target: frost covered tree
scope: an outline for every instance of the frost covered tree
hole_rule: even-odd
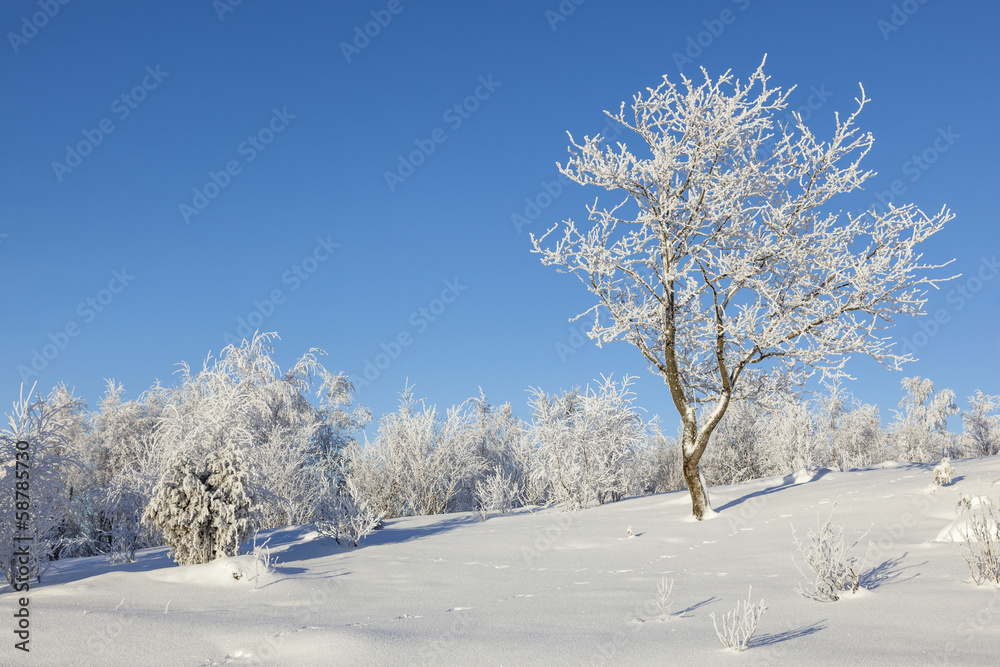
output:
[[[371,420],[368,410],[353,406],[353,387],[346,376],[329,373],[318,360],[323,351],[313,348],[285,371],[274,360],[273,340],[277,334],[263,333],[223,349],[218,358],[208,357],[197,374],[185,363],[180,367],[181,386],[169,388],[156,440],[165,452],[181,451],[203,457],[207,449],[218,448],[230,440],[242,447],[253,487],[260,504],[254,530],[315,521],[324,498],[336,492],[338,460],[344,448],[354,441],[350,434]],[[317,385],[318,408],[307,399]]]
[[[903,378],[901,383],[906,393],[899,405],[900,410],[895,411],[895,420],[892,426],[892,438],[896,456],[907,461],[926,462],[950,455],[951,437],[947,430],[947,418],[958,413],[954,393],[948,388],[935,393],[933,382],[929,379],[917,377]]]
[[[0,495],[4,500],[0,505],[0,569],[13,586],[16,578],[22,582],[30,578],[40,581],[50,562],[56,559],[64,545],[69,521],[69,490],[66,481],[69,470],[80,465],[70,448],[69,436],[78,430],[77,413],[81,402],[61,386],[53,390],[47,398],[30,390],[27,397],[22,394],[7,415],[9,425],[0,431]],[[15,536],[29,537],[27,555],[14,557],[17,548],[25,544],[26,540],[14,540]]]
[[[963,436],[966,446],[974,456],[993,456],[1000,453],[1000,416],[996,413],[1000,412],[1000,395],[989,395],[977,390],[974,396],[968,396],[969,410],[962,412],[964,428]]]
[[[250,534],[250,518],[254,503],[248,492],[247,469],[240,447],[230,442],[220,451],[210,451],[203,461],[199,462],[189,454],[180,453],[173,458],[154,490],[153,496],[142,517],[144,521],[156,527],[163,535],[177,563],[181,565],[204,563],[223,557],[239,555],[239,545]]]
[[[842,375],[847,356],[864,353],[894,370],[912,357],[893,352],[891,340],[883,334],[896,315],[921,315],[927,288],[941,281],[924,274],[943,265],[925,264],[916,248],[953,218],[946,208],[929,217],[913,204],[845,216],[834,197],[859,189],[873,173],[860,167],[873,142],[871,133],[861,133],[854,123],[867,101],[862,88],[856,110],[844,119],[837,115],[832,137],[822,142],[794,112],[795,124],[778,122],[790,92],[771,86],[762,63],[744,86],[727,73],[699,84],[683,77],[679,86],[665,76],[661,85],[635,96],[628,115],[623,104],[612,120],[635,133],[639,149],[630,149],[623,140],[608,146],[601,135],[571,141],[570,158],[560,172],[581,185],[595,185],[616,193],[611,207],[588,206],[590,226],[563,221],[532,242],[543,263],[576,275],[597,298],[596,305],[576,317],[594,316],[588,335],[599,344],[622,339],[634,345],[665,382],[682,423],[681,443],[685,478],[697,520],[713,512],[698,466],[712,433],[733,400],[783,390],[817,371],[828,379]]]

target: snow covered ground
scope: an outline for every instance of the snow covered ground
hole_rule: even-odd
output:
[[[719,516],[700,524],[691,521],[686,491],[636,498],[575,513],[529,508],[483,521],[475,514],[456,514],[392,520],[356,548],[341,547],[304,526],[269,531],[278,569],[253,586],[250,555],[180,568],[160,548],[140,552],[135,563],[114,566],[97,557],[60,562],[30,591],[31,654],[13,650],[10,634],[0,654],[1,664],[76,665],[567,665],[766,664],[823,665],[1000,664],[1000,593],[992,586],[975,586],[954,544],[934,541],[956,518],[955,506],[962,494],[1000,496],[1000,457],[955,461],[955,483],[931,492],[932,464],[893,464],[852,472],[823,471],[712,489],[712,499]],[[867,589],[834,602],[817,602],[793,592],[803,579],[795,565],[792,525],[801,538],[835,507],[834,523],[843,524],[850,542],[872,527],[862,544],[875,543],[862,581]],[[748,650],[738,653],[721,648],[709,614],[721,615],[746,598],[751,585],[753,602],[763,599],[768,607]],[[671,614],[664,618],[656,608],[657,584],[664,574],[674,579]],[[11,627],[15,596],[8,587],[0,596],[0,613]]]

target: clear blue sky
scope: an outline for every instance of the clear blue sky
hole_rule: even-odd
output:
[[[952,268],[966,276],[932,296],[928,309],[945,313],[932,336],[916,336],[920,360],[906,370],[956,391],[961,401],[976,389],[999,394],[998,279],[968,282],[998,250],[998,7],[990,2],[768,2],[749,0],[684,3],[550,0],[483,3],[192,1],[152,2],[10,1],[1,8],[0,188],[0,400],[9,406],[36,351],[52,357],[29,379],[45,391],[64,380],[95,407],[107,377],[116,378],[136,397],[156,379],[171,383],[177,361],[199,365],[209,351],[219,352],[242,318],[281,335],[277,357],[284,366],[311,346],[327,349],[326,367],[362,378],[368,362],[384,365],[358,395],[378,415],[393,409],[407,377],[420,395],[445,408],[483,390],[495,403],[510,399],[524,415],[525,387],[553,390],[586,384],[603,373],[635,374],[640,405],[675,422],[664,386],[628,344],[579,347],[567,320],[590,305],[591,297],[575,279],[540,265],[527,236],[569,216],[581,220],[597,192],[572,185],[559,192],[555,162],[565,160],[568,129],[577,135],[600,133],[608,110],[665,75],[735,72],[745,79],[767,53],[767,71],[782,88],[797,84],[792,103],[817,106],[808,122],[822,135],[836,111],[849,112],[861,81],[872,101],[859,123],[877,138],[867,166],[880,172],[849,206],[863,206],[897,185],[896,203],[912,201],[932,212],[947,204],[958,217],[925,250],[930,261],[957,259]],[[860,357],[847,366],[858,379],[848,389],[888,413],[899,399],[901,376]],[[900,341],[922,331],[917,321],[899,322]],[[511,215],[537,215],[532,224],[516,230]],[[377,356],[403,335],[395,359]]]

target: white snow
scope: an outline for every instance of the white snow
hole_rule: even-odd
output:
[[[278,561],[275,573],[262,576],[254,591],[252,557],[247,555],[179,568],[162,548],[139,551],[135,563],[112,565],[99,557],[61,561],[30,592],[31,654],[16,656],[17,664],[62,665],[570,665],[752,664],[835,665],[997,664],[1000,647],[1000,592],[989,586],[976,587],[954,544],[935,542],[956,517],[955,506],[963,494],[979,495],[999,473],[1000,457],[954,461],[958,481],[931,494],[924,493],[935,464],[892,464],[865,470],[772,478],[710,490],[716,517],[710,522],[692,523],[685,492],[634,498],[573,513],[527,507],[481,521],[477,512],[391,520],[355,548],[338,546],[309,527],[287,527],[262,533]],[[793,562],[792,526],[802,535],[832,511],[850,543],[871,528],[861,547],[874,542],[862,581],[868,590],[825,604],[795,594],[802,578]],[[721,648],[710,619],[732,610],[752,585],[753,601],[763,599],[768,607],[747,650],[739,654]],[[662,620],[657,586],[665,575],[673,579],[671,614]],[[0,597],[9,636],[16,595],[7,587]],[[7,645],[0,654],[6,665],[15,649]],[[625,540],[625,526],[636,536]]]

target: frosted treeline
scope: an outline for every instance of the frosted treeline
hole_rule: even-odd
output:
[[[483,394],[442,412],[416,398],[411,387],[404,388],[397,411],[382,417],[370,441],[358,442],[358,434],[371,420],[371,412],[357,405],[349,377],[328,372],[318,360],[323,351],[312,349],[284,371],[273,361],[272,334],[262,334],[207,359],[197,373],[182,363],[176,385],[155,385],[133,400],[125,400],[123,387],[111,381],[95,411],[62,384],[46,395],[32,394],[15,403],[0,445],[0,567],[10,580],[12,533],[28,531],[35,537],[33,571],[43,575],[50,560],[102,554],[117,562],[131,562],[137,549],[168,544],[178,563],[196,563],[238,553],[239,545],[257,530],[312,523],[323,533],[355,545],[386,518],[476,510],[484,517],[525,505],[560,505],[572,511],[630,496],[683,489],[682,457],[677,439],[635,405],[631,378],[605,378],[594,385],[551,393],[529,389],[529,421],[516,417],[511,404],[493,405]],[[764,401],[734,403],[718,426],[701,464],[707,483],[717,485],[792,473],[807,467],[858,468],[887,460],[926,461],[1000,454],[1000,397],[975,392],[962,414],[962,434],[947,431],[947,418],[960,413],[951,390],[936,391],[930,379],[903,379],[903,397],[887,428],[875,406],[861,404],[836,384],[817,397],[785,395]],[[31,445],[30,523],[19,525],[14,502],[16,441],[27,440]]]

